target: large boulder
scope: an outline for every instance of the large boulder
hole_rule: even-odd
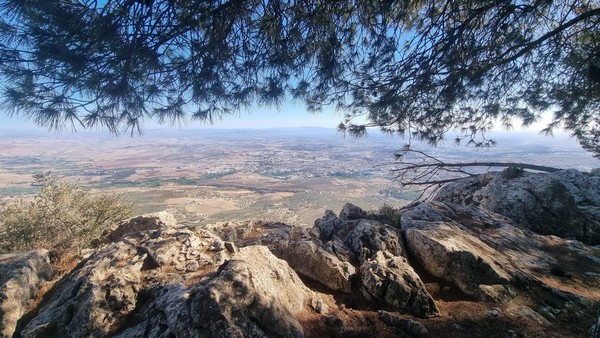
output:
[[[431,274],[454,284],[464,293],[481,300],[496,300],[500,294],[508,293],[508,285],[512,278],[509,272],[511,268],[511,263],[494,249],[479,239],[465,224],[472,224],[476,222],[473,212],[464,207],[458,212],[447,205],[440,203],[425,203],[403,213],[402,225],[406,238],[408,248],[418,262]],[[502,220],[489,218],[489,227],[496,226],[495,222],[502,222]]]
[[[308,297],[311,293],[285,261],[279,260],[264,246],[249,246],[241,249],[233,259],[223,264],[213,276],[186,287],[179,283],[166,285],[159,290],[152,290],[152,297],[146,301],[132,317],[135,324],[118,332],[115,337],[249,337],[304,337],[303,330],[296,317],[303,308]]]
[[[382,251],[378,251],[373,258],[369,259],[361,264],[360,271],[363,293],[367,295],[366,299],[371,299],[384,304],[387,307],[396,310],[402,310],[418,317],[425,318],[428,316],[437,314],[439,311],[436,306],[434,301],[421,280],[404,257],[396,256],[384,257],[386,256]]]
[[[433,199],[437,201],[450,202],[465,205],[474,205],[501,214],[510,218],[518,225],[544,235],[555,235],[566,238],[577,239],[590,244],[600,244],[600,172],[585,173],[574,170],[565,170],[546,174],[523,172],[512,169],[501,172],[485,174],[456,181],[441,188]]]
[[[271,336],[276,337],[304,337],[303,330],[295,316],[304,308],[305,301],[311,293],[285,261],[277,259],[265,246],[254,246],[241,249],[238,255],[239,260],[234,259],[221,268],[220,273],[199,289],[191,301],[189,312],[196,315],[191,324],[198,328],[196,336],[251,337]],[[187,334],[178,334],[177,336],[191,336]]]
[[[113,237],[115,241],[100,247],[57,284],[31,320],[25,324],[20,333],[21,337],[93,337],[110,336],[133,337],[216,337],[261,337],[272,336],[303,337],[303,330],[295,316],[302,310],[310,292],[286,262],[277,258],[265,246],[251,246],[238,249],[205,229],[176,226],[173,222],[156,222],[157,217],[151,216],[146,219],[135,217],[135,223],[128,222],[132,232],[119,231],[119,236]]]
[[[408,250],[417,263],[433,276],[457,286],[462,292],[477,299],[491,301],[505,301],[513,297],[515,289],[532,288],[538,290],[533,298],[539,299],[541,303],[552,303],[566,315],[569,304],[579,304],[585,308],[591,303],[574,294],[574,280],[578,281],[578,292],[585,294],[587,287],[600,287],[600,249],[588,246],[578,241],[567,240],[554,236],[544,236],[516,227],[513,221],[503,216],[475,206],[464,206],[451,203],[433,202],[426,202],[405,211],[402,216],[402,227],[405,233]],[[566,284],[565,278],[575,278]]]
[[[7,254],[0,255],[0,337],[12,337],[19,319],[25,314],[43,283],[52,279],[54,274],[50,262],[47,250],[38,250],[23,253]]]
[[[344,292],[347,293],[351,292],[352,280],[356,272],[355,267],[348,262],[341,261],[337,256],[325,250],[316,241],[303,240],[290,243],[286,249],[280,253],[280,257],[288,262],[288,263],[296,272],[322,284],[331,290]]]
[[[187,229],[174,228],[163,223],[163,227],[149,227],[145,230],[135,231],[128,235],[122,234],[117,240],[102,247],[85,259],[68,275],[56,284],[35,317],[28,322],[21,333],[23,337],[57,336],[72,337],[95,336],[105,336],[118,331],[126,320],[138,306],[138,302],[149,289],[159,288],[170,283],[188,283],[205,275],[207,271],[214,271],[229,258],[230,253],[222,249],[221,240],[207,231],[195,233]],[[135,222],[149,224],[155,217],[146,220],[139,218]]]

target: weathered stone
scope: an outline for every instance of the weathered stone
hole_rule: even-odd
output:
[[[475,205],[510,218],[518,225],[544,235],[553,234],[561,237],[578,239],[588,243],[595,244],[600,243],[600,176],[581,172],[574,170],[564,170],[553,173],[545,174],[524,173],[516,177],[507,176],[506,172],[490,173],[457,181],[447,185],[440,189],[434,198],[435,200],[469,205]]]
[[[423,318],[439,313],[434,301],[426,289],[425,286],[413,269],[403,257],[395,256],[385,258],[383,251],[378,251],[374,258],[368,260],[361,265],[360,272],[363,290],[375,300],[383,302],[393,309],[406,311],[416,316]]]
[[[344,241],[345,245],[355,254],[359,257],[360,263],[366,258],[370,258],[380,251],[386,251],[390,254],[396,256],[404,256],[403,249],[401,243],[401,235],[399,229],[393,227],[389,225],[382,224],[376,221],[361,219],[354,229],[349,233]]]
[[[386,311],[380,310],[378,313],[381,320],[388,325],[401,328],[408,332],[411,337],[415,337],[425,336],[429,334],[429,332],[425,326],[419,322],[415,320],[407,319],[403,319],[390,313]]]
[[[527,318],[533,320],[539,324],[539,325],[546,326],[550,326],[553,324],[545,318],[540,314],[529,307],[525,306],[520,306],[509,310],[509,313],[516,316]]]
[[[0,337],[12,337],[18,321],[25,313],[28,307],[34,299],[39,289],[45,281],[51,280],[54,274],[50,264],[47,250],[38,250],[23,253],[7,254],[0,255]]]
[[[316,312],[320,314],[326,314],[330,311],[328,306],[323,300],[320,296],[313,296],[311,300],[311,306],[315,312]]]
[[[215,275],[188,287],[178,284],[169,284],[155,292],[155,296],[146,302],[132,318],[138,318],[135,325],[121,330],[116,337],[244,337],[304,337],[303,330],[295,317],[304,307],[304,303],[310,292],[285,262],[273,256],[265,246],[252,246],[239,249],[239,253],[231,260],[223,264]]]
[[[441,289],[438,283],[425,283],[425,287],[429,294],[433,297],[437,297],[440,293]]]
[[[128,313],[134,309],[136,305],[137,291],[141,284],[141,269],[146,255],[136,256],[134,248],[122,242],[118,242],[111,245],[109,250],[93,256],[80,267],[58,283],[48,303],[40,309],[38,314],[24,329],[21,333],[21,337],[33,337],[60,336],[64,337],[105,336],[110,332],[112,326],[123,320]],[[126,263],[126,265],[118,267],[115,265]]]
[[[226,249],[231,253],[235,253],[239,251],[239,250],[233,242],[225,242],[224,244]]]
[[[40,308],[37,315],[26,325],[21,333],[21,337],[60,336],[68,337],[107,336],[120,327],[127,317],[137,308],[141,290],[171,283],[188,283],[203,272],[198,270],[215,270],[226,260],[225,252],[212,252],[209,247],[218,238],[207,231],[198,236],[187,229],[167,228],[139,231],[128,235],[120,236],[118,240],[99,249],[56,285],[46,304]],[[162,268],[174,273],[159,273]]]
[[[339,333],[343,333],[345,330],[345,324],[343,320],[337,316],[333,315],[326,315],[324,316],[323,317],[323,321],[328,325],[333,327],[337,329]]]
[[[303,309],[305,300],[309,292],[294,271],[290,269],[286,262],[278,259],[265,247],[255,246],[241,248],[235,259],[225,264],[220,270],[219,274],[210,280],[207,284],[200,287],[191,295],[190,306],[191,324],[192,332],[178,332],[175,336],[189,336],[193,333],[197,336],[249,337],[258,336],[304,337],[302,328],[294,316]]]
[[[296,272],[320,283],[332,290],[345,292],[347,293],[351,292],[351,279],[356,272],[356,269],[350,263],[341,261],[334,255],[324,250],[316,243],[312,241],[291,242],[285,251],[281,252],[280,257],[288,262],[288,263]]]
[[[438,203],[424,203],[413,209],[404,213],[402,222],[408,248],[417,261],[431,274],[457,285],[464,293],[483,300],[498,300],[498,296],[505,296],[509,294],[508,290],[502,291],[496,285],[504,285],[509,284],[512,278],[506,268],[511,268],[510,262],[494,249],[482,241],[463,225],[452,219],[447,205]],[[461,209],[462,213],[458,213],[454,216],[464,222],[475,222],[475,215],[468,215],[465,210]]]
[[[325,214],[322,218],[315,220],[315,228],[319,229],[320,236],[319,234],[321,240],[326,241],[331,240],[335,232],[342,222],[332,210],[326,210]]]
[[[600,250],[577,241],[567,240],[554,236],[542,236],[529,231],[517,228],[510,219],[475,206],[463,206],[450,203],[426,202],[404,212],[402,225],[405,232],[408,251],[414,256],[416,261],[431,274],[455,285],[463,292],[476,298],[491,301],[506,301],[512,298],[516,289],[536,287],[538,296],[547,301],[552,298],[554,306],[565,310],[569,303],[579,303],[582,308],[588,309],[591,305],[588,299],[572,293],[566,289],[559,289],[549,286],[563,283],[564,276],[579,276],[594,285],[598,282],[588,273],[600,271]],[[588,302],[580,303],[582,298]]]
[[[439,209],[443,210],[446,206],[442,204],[426,203],[420,205],[414,209],[404,213],[402,223],[408,248],[423,267],[431,274],[455,284],[466,294],[485,300],[496,300],[497,293],[487,288],[480,288],[480,284],[490,286],[500,284],[509,284],[511,277],[504,267],[511,264],[498,252],[476,237],[461,224],[445,216]],[[466,221],[465,215],[456,215]]]
[[[137,232],[153,230],[164,228],[176,227],[177,223],[174,217],[169,213],[165,211],[154,213],[134,217],[122,223],[115,229],[102,235],[107,238],[103,242],[114,241],[125,235],[130,235]]]
[[[353,220],[365,218],[367,217],[367,213],[360,208],[350,203],[346,203],[340,213],[340,217],[338,217],[342,220]]]

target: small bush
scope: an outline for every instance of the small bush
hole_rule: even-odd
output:
[[[511,166],[507,168],[506,168],[503,173],[505,178],[510,179],[519,177],[523,176],[523,175],[525,171],[522,167]]]
[[[58,253],[89,247],[91,241],[99,236],[102,231],[110,226],[131,216],[132,206],[123,202],[120,195],[103,193],[97,193],[81,188],[74,184],[63,181],[48,173],[34,176],[40,189],[33,199],[26,200],[6,201],[0,203],[0,252],[4,253],[8,252],[23,251],[41,248],[52,250]]]
[[[399,210],[394,208],[390,205],[385,202],[379,209],[377,213],[379,217],[378,218],[383,222],[399,228],[401,227],[401,214]]]

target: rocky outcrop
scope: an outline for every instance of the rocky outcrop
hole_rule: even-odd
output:
[[[285,262],[275,258],[265,246],[253,246],[241,249],[235,257],[223,264],[217,272],[211,277],[187,287],[183,284],[167,284],[159,289],[151,290],[151,295],[139,307],[140,311],[131,316],[138,324],[121,330],[116,337],[147,337],[149,331],[153,337],[304,337],[303,330],[295,316],[303,309],[310,292]]]
[[[361,290],[365,293],[367,299],[382,302],[389,307],[396,310],[400,309],[421,318],[425,318],[433,314],[437,314],[438,310],[434,301],[426,289],[424,284],[404,257],[396,256],[386,256],[383,251],[379,251],[371,258],[362,263],[360,267],[362,286]]]
[[[408,312],[419,317],[425,317],[437,314],[438,310],[431,296],[414,270],[408,263],[402,243],[400,229],[373,219],[368,219],[369,215],[358,207],[347,203],[342,210],[340,218],[335,217],[333,211],[326,211],[325,216],[321,219],[315,221],[315,228],[320,231],[324,230],[327,235],[320,234],[323,247],[330,250],[344,261],[354,263],[359,271],[357,277],[357,286],[366,301],[380,303],[385,307]]]
[[[405,233],[408,248],[417,261],[430,273],[434,276],[455,284],[463,292],[478,299],[489,301],[499,300],[505,295],[510,293],[511,272],[513,268],[509,260],[483,241],[471,228],[478,227],[485,227],[489,228],[505,226],[506,219],[496,217],[492,214],[487,214],[486,224],[478,223],[477,213],[482,211],[474,208],[463,208],[440,203],[425,203],[403,213],[402,226]]]
[[[57,282],[24,318],[20,311],[17,337],[291,337],[389,336],[526,337],[588,337],[596,326],[600,295],[600,248],[554,236],[536,234],[505,215],[494,212],[480,204],[458,200],[451,194],[445,202],[439,194],[436,201],[415,204],[402,210],[401,224],[348,203],[338,215],[329,210],[312,228],[269,222],[236,222],[188,226],[180,225],[167,213],[137,217],[108,232],[73,270]],[[576,189],[563,184],[568,192]],[[11,329],[3,322],[2,330]],[[590,210],[585,217],[594,217]]]
[[[19,319],[25,314],[43,283],[52,279],[54,274],[50,264],[48,253],[45,249],[23,253],[11,254],[4,254],[0,255],[0,337],[12,337]]]
[[[543,235],[555,235],[566,238],[577,239],[590,244],[600,244],[600,172],[585,173],[574,170],[564,170],[547,174],[539,174],[509,170],[496,173],[489,173],[457,181],[447,185],[439,190],[434,198],[435,200],[466,205],[474,205],[501,214],[510,218],[519,226]]]
[[[288,262],[291,267],[298,273],[318,282],[322,284],[331,290],[349,293],[352,291],[352,278],[356,272],[355,266],[346,261],[342,261],[338,257],[322,248],[318,243],[314,241],[301,240],[290,243],[285,250],[280,251],[280,257]]]
[[[377,220],[377,215],[367,213],[357,206],[350,204],[345,204],[339,218],[332,210],[327,210],[322,218],[316,220],[314,228],[304,229],[283,224],[235,223],[228,223],[226,227],[209,225],[208,227],[229,240],[235,240],[237,246],[265,245],[278,257],[285,260],[299,275],[317,283],[331,292],[340,292],[346,294],[356,303],[373,303],[377,307],[402,311],[424,318],[439,313],[435,303],[425,286],[407,260],[400,229]]]
[[[21,337],[78,337],[101,336],[145,337],[149,331],[153,337],[183,336],[187,337],[222,336],[303,336],[302,328],[294,317],[303,307],[305,300],[310,293],[287,263],[276,258],[265,246],[255,246],[229,252],[219,237],[205,230],[174,227],[153,216],[134,218],[134,224],[144,224],[144,228],[125,235],[121,230],[117,240],[104,246],[91,255],[55,286],[52,293],[33,319],[21,331]]]

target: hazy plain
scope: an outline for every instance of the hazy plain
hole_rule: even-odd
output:
[[[368,209],[376,209],[385,203],[398,206],[406,203],[417,194],[410,191],[404,191],[390,170],[396,167],[393,155],[406,141],[374,132],[366,139],[346,139],[330,128],[291,128],[286,129],[234,130],[171,130],[151,131],[141,137],[115,137],[105,134],[89,133],[60,135],[18,134],[6,133],[0,136],[0,194],[4,199],[35,193],[32,175],[49,171],[88,188],[121,193],[136,205],[136,212],[143,213],[164,210],[170,211],[183,223],[207,223],[237,220],[267,220],[310,225],[328,208],[338,212],[347,201]],[[454,146],[451,141],[436,148],[416,145],[434,155],[449,161],[475,160],[479,161],[498,160],[522,162],[588,171],[600,166],[600,162],[584,151],[564,134],[551,138],[531,133],[499,133],[494,136],[499,146],[481,152],[464,146]]]

